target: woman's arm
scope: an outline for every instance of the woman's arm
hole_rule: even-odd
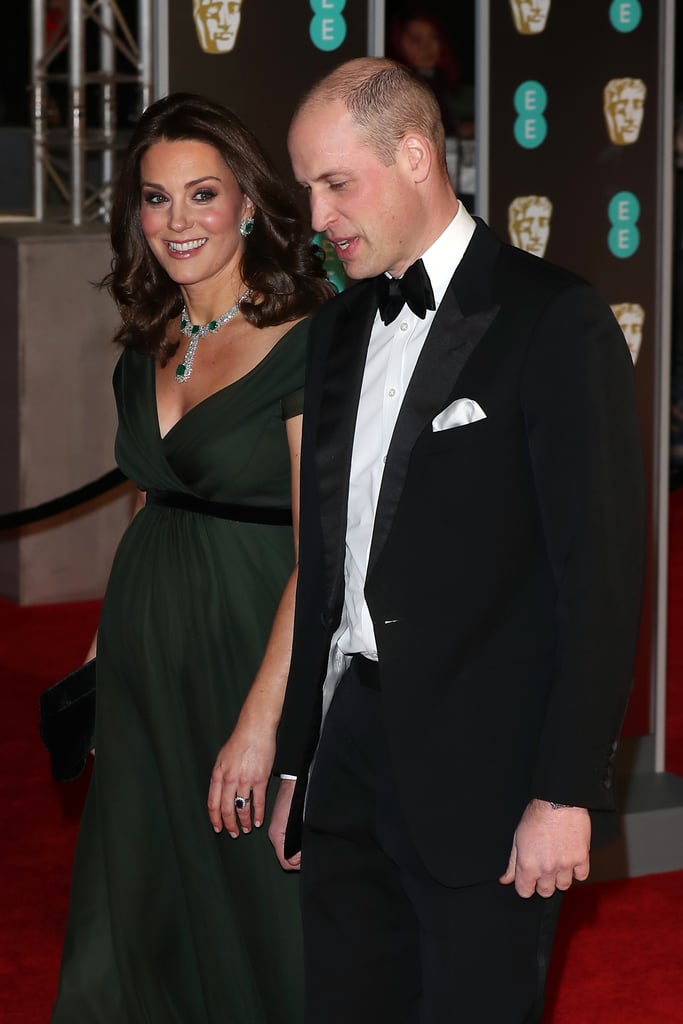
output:
[[[270,635],[261,664],[242,708],[234,731],[219,752],[212,773],[208,796],[209,818],[216,832],[226,829],[234,839],[241,831],[248,833],[253,825],[258,828],[264,821],[267,784],[270,778],[275,750],[275,739],[285,693],[291,654],[297,572],[296,566],[285,587],[277,609]],[[292,515],[294,531],[295,560],[298,556],[299,471],[301,443],[302,418],[300,414],[285,421],[290,454]],[[251,798],[246,806],[236,811],[234,798],[238,795]]]

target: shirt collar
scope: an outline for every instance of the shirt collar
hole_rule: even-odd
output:
[[[437,308],[468,246],[476,227],[474,220],[460,201],[456,215],[442,233],[423,255],[422,259],[430,279]]]

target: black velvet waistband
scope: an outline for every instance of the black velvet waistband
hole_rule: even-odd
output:
[[[292,513],[290,508],[241,505],[205,500],[190,494],[152,489],[146,491],[146,504],[168,507],[234,521],[267,525],[292,525]]]

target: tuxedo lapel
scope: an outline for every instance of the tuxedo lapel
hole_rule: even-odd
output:
[[[337,300],[342,308],[333,322],[332,333],[325,362],[316,440],[316,459],[325,562],[324,569],[328,611],[332,611],[342,593],[350,467],[358,406],[369,339],[377,305],[375,281],[374,279],[355,286]]]
[[[436,414],[446,405],[464,365],[492,322],[498,310],[491,293],[493,266],[501,244],[480,221],[477,230],[442,300],[418,361],[400,411],[388,453],[379,496],[368,566],[368,575],[372,572],[391,527],[403,488],[411,453],[417,439]]]

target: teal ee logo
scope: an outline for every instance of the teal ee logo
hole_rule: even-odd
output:
[[[534,149],[543,144],[547,135],[547,122],[543,115],[547,105],[547,94],[545,88],[538,82],[530,80],[519,85],[514,94],[514,107],[518,115],[514,125],[514,135],[518,144],[525,149]]]
[[[314,245],[320,249],[323,255],[323,262],[325,271],[328,279],[339,292],[344,291],[347,285],[347,279],[343,266],[337,257],[336,250],[332,242],[329,241],[324,232],[319,232],[314,235],[312,240]]]
[[[640,23],[642,16],[642,8],[639,0],[614,0],[610,8],[609,14],[612,25],[618,32],[627,33],[636,29]]]
[[[314,14],[309,30],[310,37],[314,45],[321,51],[331,51],[337,49],[344,41],[347,31],[347,26],[342,13],[347,0],[310,0],[310,6]]]
[[[640,216],[640,204],[638,198],[632,193],[625,190],[614,195],[609,204],[608,214],[611,227],[608,237],[608,245],[611,252],[617,258],[629,258],[636,252],[640,244],[640,233],[637,223]]]

